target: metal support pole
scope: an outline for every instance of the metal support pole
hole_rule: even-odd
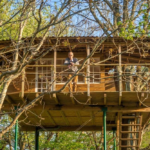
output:
[[[15,124],[15,150],[17,150],[18,138],[18,119]],[[17,106],[15,106],[15,110],[17,110]],[[17,116],[17,113],[16,114]]]
[[[35,135],[35,150],[39,150],[39,132],[37,127],[36,126]]]
[[[116,150],[116,128],[113,128],[113,137],[114,139],[113,150]]]
[[[106,116],[107,108],[105,106],[103,109],[103,125],[104,133],[103,131],[104,135],[104,150],[108,149],[107,148],[106,134]]]

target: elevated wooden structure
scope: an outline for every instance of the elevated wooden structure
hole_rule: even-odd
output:
[[[103,107],[107,108],[107,117],[106,121],[107,125],[107,130],[112,131],[115,127],[120,150],[126,150],[127,148],[131,148],[138,150],[140,145],[142,128],[150,117],[150,97],[148,97],[149,89],[145,88],[141,90],[137,90],[136,85],[138,84],[137,77],[133,74],[131,78],[130,89],[128,92],[126,86],[128,82],[124,80],[125,73],[123,69],[116,72],[116,67],[122,68],[126,66],[141,66],[150,67],[150,55],[149,46],[150,38],[145,38],[144,40],[136,39],[136,44],[132,41],[126,41],[121,38],[108,38],[98,49],[91,59],[88,62],[90,65],[81,71],[81,76],[78,81],[77,91],[70,94],[68,86],[60,93],[52,94],[46,93],[41,101],[19,118],[21,130],[34,131],[38,128],[40,130],[63,131],[101,131],[103,127]],[[55,49],[51,51],[43,58],[38,61],[27,66],[22,75],[12,82],[9,88],[4,105],[3,110],[8,111],[19,104],[21,106],[28,103],[37,97],[42,92],[47,91],[58,90],[67,82],[66,74],[62,71],[66,69],[63,63],[64,59],[67,57],[67,53],[71,50],[74,52],[74,56],[79,59],[81,64],[86,57],[94,47],[94,43],[98,40],[98,37],[62,37],[58,39],[59,44]],[[41,48],[46,50],[55,45],[57,39],[54,37],[48,37]],[[1,49],[10,44],[10,41],[1,41],[0,43]],[[56,77],[58,80],[50,87],[49,85]],[[87,81],[86,75],[88,75],[95,77]],[[34,44],[38,43],[41,38],[37,38]],[[141,49],[147,50],[145,55],[140,49]],[[97,63],[104,60],[108,59],[102,63]],[[114,78],[115,72],[118,77]],[[128,50],[128,54],[124,52]],[[15,117],[15,114],[10,117]]]

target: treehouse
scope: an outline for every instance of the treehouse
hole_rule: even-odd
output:
[[[15,105],[21,107],[24,105],[29,103],[42,93],[45,95],[31,108],[19,117],[19,126],[21,131],[36,131],[36,149],[38,149],[38,132],[47,130],[52,131],[102,131],[104,145],[104,149],[106,149],[106,131],[115,131],[114,134],[118,146],[120,150],[125,150],[130,149],[139,150],[141,139],[141,133],[150,116],[149,77],[150,55],[150,38],[140,39],[134,39],[134,42],[129,40],[125,40],[122,38],[107,38],[103,43],[99,45],[94,54],[87,61],[83,67],[81,66],[87,57],[91,53],[95,46],[95,43],[100,39],[97,37],[62,37],[58,38],[54,37],[49,37],[44,42],[41,48],[41,51],[49,51],[46,55],[26,66],[21,75],[11,82],[5,100],[3,110],[7,112],[14,108]],[[68,80],[67,66],[63,63],[71,50],[74,54],[74,58],[78,58],[79,62],[78,69],[80,69],[78,74],[77,89],[75,92],[69,90],[69,86],[64,86]],[[8,46],[12,43],[8,40],[0,42],[1,49]],[[5,69],[7,66],[4,61],[1,61],[1,70]],[[41,38],[36,38],[33,44],[38,44]],[[26,45],[27,45],[30,39],[25,41]],[[14,118],[15,114],[10,116]],[[53,91],[57,91],[54,93],[50,93]]]

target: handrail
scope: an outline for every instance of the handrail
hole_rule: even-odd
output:
[[[144,65],[150,66],[150,63],[143,63],[139,64],[133,63],[130,63],[126,64],[121,64],[121,66],[146,66]],[[119,64],[90,64],[90,66],[119,66]],[[27,67],[52,67],[55,65],[27,65]],[[55,66],[61,67],[68,66],[66,65],[57,65]],[[74,65],[77,66],[82,66],[80,65]]]

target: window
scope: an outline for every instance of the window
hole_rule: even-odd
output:
[[[42,92],[47,91],[47,89],[51,90],[52,86],[51,88],[52,74],[52,67],[49,65],[52,65],[52,59],[42,58],[44,59],[40,59],[37,63],[37,65],[42,65],[38,67],[36,67],[36,72],[35,79],[36,77],[35,87],[35,91],[38,92]],[[46,66],[41,66],[43,65],[48,65]]]
[[[91,64],[90,69],[90,75],[91,79],[90,77],[90,83],[100,83],[100,66],[92,66]],[[91,61],[95,63],[100,61],[100,58],[92,58]]]
[[[52,86],[51,85],[53,78],[53,66],[52,68],[53,63],[53,59],[45,58],[41,59],[37,62],[37,65],[42,65],[37,67],[36,66],[36,70],[35,79],[36,79],[35,86],[35,92],[43,92],[48,90],[46,89],[52,90]],[[65,84],[68,79],[68,77],[67,66],[64,66],[64,64],[65,58],[57,58],[56,65],[57,63],[56,74],[56,78],[57,76],[56,83],[59,84]],[[90,83],[100,83],[100,66],[90,66],[90,74],[91,78],[90,79]],[[87,69],[86,67],[80,71],[78,77],[78,84],[82,84],[86,83],[86,79],[88,78],[85,78],[87,74]],[[94,58],[90,60],[93,61],[95,64],[95,62],[99,62],[101,60],[98,58]],[[79,64],[82,64],[84,60],[84,58],[79,58]]]

